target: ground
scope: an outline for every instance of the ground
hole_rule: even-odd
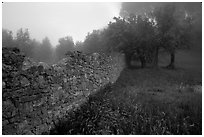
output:
[[[196,54],[185,52],[178,52],[176,56],[177,60],[176,64],[177,68],[174,70],[169,70],[161,67],[156,69],[147,68],[145,69],[124,69],[116,83],[109,85],[104,89],[91,96],[86,104],[85,104],[79,109],[69,114],[66,121],[61,121],[57,127],[58,128],[52,130],[51,134],[141,134],[202,134],[202,95],[201,91],[202,73],[200,56]],[[163,65],[162,61],[166,63],[165,57],[160,59],[160,65]]]

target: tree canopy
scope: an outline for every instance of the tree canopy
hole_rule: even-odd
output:
[[[60,43],[56,46],[55,53],[56,61],[57,61],[63,58],[64,57],[65,57],[66,52],[69,51],[74,51],[75,45],[71,36],[67,36],[67,37],[60,38],[58,42]]]
[[[92,31],[88,33],[84,41],[74,43],[72,37],[70,36],[63,37],[59,39],[59,43],[54,49],[52,46],[49,39],[46,37],[40,42],[30,38],[30,35],[28,29],[19,29],[14,37],[11,31],[3,29],[2,32],[2,42],[3,46],[16,46],[27,55],[34,58],[39,61],[43,61],[53,63],[63,58],[67,51],[72,51],[77,50],[88,53],[101,52],[109,53],[113,51],[122,52],[125,54],[127,66],[131,67],[131,60],[139,60],[142,67],[150,64],[151,65],[157,67],[158,63],[158,57],[161,50],[166,52],[170,55],[171,61],[167,67],[174,68],[175,56],[175,52],[179,49],[189,49],[193,44],[197,43],[201,44],[202,40],[201,38],[202,34],[201,13],[201,4],[197,3],[192,3],[192,6],[188,5],[191,3],[135,3],[123,3],[119,17],[113,17],[114,21],[110,22],[105,28]]]

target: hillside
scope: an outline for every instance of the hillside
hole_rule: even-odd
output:
[[[192,56],[187,52],[177,54],[177,58],[181,55],[187,55],[177,59],[177,64],[182,63],[176,70],[169,70],[161,68],[159,69],[124,69],[114,85],[106,87],[106,89],[90,97],[88,102],[80,109],[75,112],[69,114],[67,121],[63,121],[58,125],[56,129],[52,130],[51,134],[119,134],[117,135],[126,134],[144,134],[148,135],[157,134],[172,134],[176,135],[185,134],[202,134],[202,98],[201,94],[202,86],[201,88],[202,76],[200,71],[200,67],[194,67],[199,63],[191,61],[197,58],[196,54],[191,54]],[[190,58],[192,59],[187,61],[186,58]]]
[[[67,54],[67,57],[56,64],[51,66],[41,62],[37,63],[26,57],[15,48],[3,48],[3,88],[2,92],[3,98],[2,104],[3,134],[80,134],[84,135],[91,134],[158,134],[202,134],[202,87],[201,66],[199,62],[197,54],[191,54],[187,52],[178,52],[176,61],[177,69],[171,70],[161,67],[160,68],[130,69],[124,68],[124,61],[122,56],[116,54],[111,56],[94,54],[88,55],[76,52]],[[162,60],[169,59],[163,56],[160,61],[160,65],[162,65]]]

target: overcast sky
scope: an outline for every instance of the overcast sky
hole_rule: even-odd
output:
[[[40,41],[47,36],[50,40],[53,45],[57,44],[59,38],[64,37],[68,35],[73,37],[74,41],[80,40],[84,40],[85,36],[94,29],[102,28],[108,24],[114,16],[119,16],[120,9],[121,7],[121,3],[62,3],[21,3],[7,3],[9,2],[3,4],[2,8],[3,20],[3,28],[11,30],[15,34],[18,29],[23,28],[28,28],[32,39],[34,38]]]

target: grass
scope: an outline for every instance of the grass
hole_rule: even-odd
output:
[[[85,104],[78,110],[69,114],[66,120],[62,121],[57,127],[58,128],[52,130],[51,134],[122,134],[161,134],[202,134],[202,98],[200,93],[194,92],[189,89],[180,89],[178,85],[182,82],[181,73],[176,71],[173,73],[169,70],[165,70],[161,69],[157,70],[145,69],[139,70],[124,70],[118,80],[114,85],[106,87],[105,89],[90,97],[87,103]],[[179,76],[174,73],[179,73]]]
[[[200,68],[189,69],[192,64],[188,65],[184,64],[185,68],[179,67],[175,70],[159,69],[139,69],[135,70],[125,69],[121,74],[115,85],[109,85],[104,89],[89,97],[89,100],[79,109],[74,112],[70,112],[67,116],[66,120],[61,121],[51,132],[51,134],[81,134],[85,135],[90,134],[111,134],[122,135],[134,134],[145,135],[143,134],[152,135],[171,135],[171,134],[175,135],[202,134],[202,99],[201,92],[195,92],[192,85],[201,85],[202,76],[201,75]],[[182,63],[185,57],[177,59],[177,63]]]

